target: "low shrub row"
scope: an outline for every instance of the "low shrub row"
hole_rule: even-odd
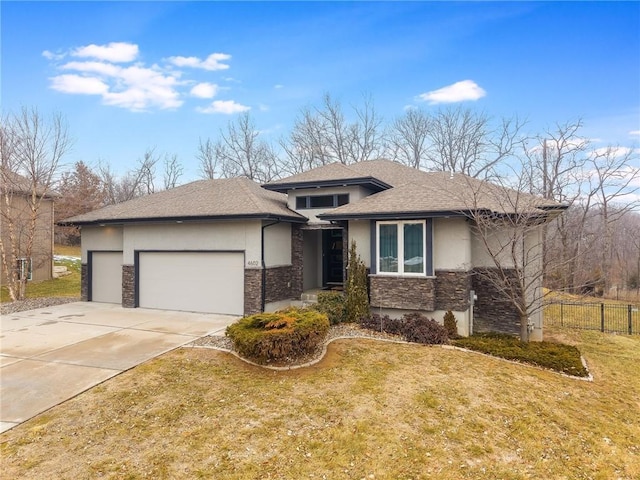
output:
[[[579,350],[574,346],[550,342],[522,342],[517,338],[509,335],[496,333],[486,333],[484,334],[476,334],[470,337],[457,339],[451,342],[457,346],[481,352],[501,358],[529,363],[571,375],[583,377],[588,376],[588,372],[582,363]]]
[[[449,340],[447,329],[436,321],[418,313],[410,313],[404,315],[400,318],[391,318],[387,315],[382,316],[375,314],[360,319],[360,326],[364,328],[400,336],[407,341],[422,344],[446,344]]]
[[[242,356],[258,363],[289,363],[314,352],[324,341],[329,329],[329,321],[326,315],[312,309],[289,308],[275,313],[262,313],[245,317],[226,328],[226,333],[233,343],[235,349]]]

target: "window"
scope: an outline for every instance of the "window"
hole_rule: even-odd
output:
[[[23,258],[18,258],[16,268],[17,266],[18,279],[20,280],[24,279],[28,280],[32,280],[32,263],[31,259]]]
[[[326,208],[335,208],[349,203],[349,194],[334,194],[332,195],[310,196],[302,196],[296,197],[296,209]]]
[[[415,274],[420,275],[431,274],[431,263],[428,258],[431,249],[426,247],[432,243],[427,241],[427,222],[423,220],[415,221],[377,222],[377,273]]]

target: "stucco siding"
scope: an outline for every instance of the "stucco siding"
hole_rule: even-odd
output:
[[[347,248],[350,248],[352,240],[356,242],[357,251],[367,268],[370,268],[371,264],[371,245],[370,228],[371,222],[368,220],[357,220],[353,221],[349,221],[348,229],[349,241]]]
[[[123,251],[123,231],[122,227],[108,226],[103,227],[83,226],[81,232],[81,249],[82,263],[87,263],[87,251]]]
[[[288,191],[288,207],[292,210],[294,210],[308,218],[310,223],[330,223],[319,219],[318,220],[317,215],[332,211],[333,209],[320,208],[296,210],[296,198],[302,196],[315,196],[339,194],[349,194],[349,203],[352,203],[369,195],[371,192],[367,189],[357,186],[351,186],[349,187],[329,187],[323,188],[301,189],[292,190]]]
[[[434,266],[435,270],[469,270],[471,265],[471,233],[467,221],[463,218],[435,218],[434,223]]]
[[[291,265],[291,224],[287,223],[280,223],[266,227],[264,231],[265,251],[265,265],[268,267],[276,266]]]
[[[486,239],[481,238],[477,233],[472,232],[471,237],[471,249],[472,263],[473,267],[484,267],[491,268],[495,267],[495,263],[484,244],[484,239],[488,244],[493,252],[500,252],[500,246],[509,244],[511,235],[508,231],[495,229],[490,233],[485,235]],[[513,267],[513,260],[509,257],[510,248],[507,248],[498,255],[499,261],[504,268],[509,268]]]
[[[223,222],[190,224],[186,223],[180,224],[131,225],[124,228],[124,264],[134,264],[134,250],[172,250],[241,251],[245,251],[245,266],[256,268],[261,266],[261,221],[248,221],[246,222]]]

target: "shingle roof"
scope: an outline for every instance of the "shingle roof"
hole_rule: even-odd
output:
[[[327,219],[335,219],[397,214],[420,213],[445,213],[466,212],[479,209],[502,213],[522,212],[524,207],[541,212],[545,209],[558,209],[563,207],[556,202],[508,189],[463,175],[443,172],[425,172],[389,160],[379,159],[347,165],[336,163],[327,165],[265,185],[265,189],[307,184],[311,185],[324,183],[330,181],[336,182],[363,179],[376,179],[389,186],[381,191],[356,202],[335,209],[318,216]]]
[[[16,173],[3,169],[0,173],[0,191],[6,191],[14,193],[27,194],[31,194],[33,188],[32,183],[28,178]],[[48,198],[56,196],[51,192],[46,192],[46,189],[41,185],[37,185],[36,190],[36,194],[40,196],[44,195]]]
[[[64,220],[60,224],[79,224],[114,223],[161,220],[231,218],[280,218],[292,221],[306,222],[306,218],[291,210],[287,207],[285,195],[263,189],[256,183],[246,178],[232,178],[228,179],[202,180],[107,207]]]

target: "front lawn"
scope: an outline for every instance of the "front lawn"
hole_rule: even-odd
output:
[[[640,338],[553,329],[546,336],[578,345],[595,377],[594,383],[573,379],[547,371],[462,351],[361,339],[336,341],[329,346],[328,356],[314,367],[279,373],[247,365],[231,355],[212,350],[183,348],[167,354],[123,374],[0,436],[3,475],[9,478],[85,478],[362,479],[518,479],[551,478],[640,479],[640,425],[637,414],[640,395]]]
[[[61,256],[62,258],[54,260],[54,265],[64,265],[72,273],[62,277],[40,282],[27,282],[26,297],[29,298],[52,297],[80,297],[80,248],[60,245],[55,245],[54,252],[54,257]],[[6,287],[0,288],[0,302],[4,303],[11,301]]]

